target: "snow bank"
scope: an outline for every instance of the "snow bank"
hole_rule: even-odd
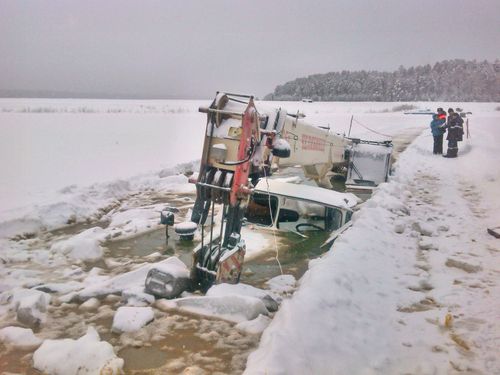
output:
[[[101,341],[99,335],[93,327],[88,327],[87,334],[76,340],[69,339],[55,340],[45,340],[38,350],[33,355],[34,368],[45,373],[56,375],[89,374],[120,374],[122,370],[124,362],[114,354],[113,348],[109,343]]]
[[[132,114],[115,115],[96,110],[90,115],[50,113],[38,114],[7,112],[0,111],[0,121],[2,125],[2,136],[0,140],[0,160],[8,160],[8,163],[0,163],[0,174],[3,182],[0,188],[0,237],[9,237],[24,233],[35,233],[41,230],[60,227],[72,222],[83,222],[88,218],[95,218],[126,196],[147,190],[162,191],[175,188],[182,182],[173,175],[193,170],[199,163],[186,163],[199,158],[203,140],[205,117],[197,112],[200,102],[189,102],[190,111],[174,112],[164,112],[159,116],[139,116]],[[61,102],[48,100],[57,107],[71,106],[86,101],[70,100]],[[110,101],[93,101],[92,107],[106,108]],[[30,107],[35,100],[22,100],[22,108]],[[121,102],[124,114],[134,103]],[[170,107],[180,105],[168,101],[161,104]],[[0,99],[0,108],[5,104],[5,99]],[[187,135],[187,142],[178,142]],[[187,186],[187,178],[181,183]],[[15,107],[15,102],[9,102]]]
[[[355,374],[420,373],[450,373],[464,371],[483,373],[500,373],[497,337],[500,327],[497,314],[500,309],[500,287],[495,280],[495,266],[498,262],[498,244],[486,231],[488,223],[500,222],[498,191],[500,170],[491,166],[500,165],[498,114],[487,113],[474,119],[477,126],[471,129],[474,139],[459,144],[460,151],[458,159],[446,159],[432,154],[432,138],[425,132],[400,156],[395,175],[389,183],[380,186],[373,197],[354,215],[352,227],[337,239],[331,251],[321,258],[310,262],[310,268],[300,281],[300,286],[291,299],[284,301],[271,324],[264,332],[258,349],[249,356],[245,374],[351,373]]]

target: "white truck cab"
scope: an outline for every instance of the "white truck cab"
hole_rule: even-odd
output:
[[[358,198],[350,193],[342,193],[318,187],[284,182],[274,179],[262,179],[255,187],[246,211],[246,222],[251,223],[263,228],[303,233],[312,230],[318,230],[331,232],[339,230],[351,221],[352,209],[358,202]]]

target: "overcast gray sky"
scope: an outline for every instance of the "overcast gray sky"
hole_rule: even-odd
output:
[[[272,91],[276,85],[298,77],[341,70],[395,70],[399,65],[410,66],[456,58],[493,60],[500,57],[500,0],[312,0],[306,1],[284,0],[222,1],[216,0],[112,1],[0,0],[0,89],[17,89],[112,93],[142,97],[164,97],[209,98],[216,90],[250,93],[261,96]]]

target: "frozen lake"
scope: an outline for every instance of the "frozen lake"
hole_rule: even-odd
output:
[[[170,245],[163,243],[163,230],[158,224],[158,213],[167,204],[180,208],[177,220],[183,220],[192,202],[194,190],[182,173],[197,168],[197,163],[189,164],[200,157],[206,118],[197,109],[211,101],[147,101],[0,99],[0,269],[2,296],[46,284],[53,285],[52,300],[47,311],[47,319],[35,333],[43,339],[79,338],[83,335],[89,325],[95,326],[102,340],[111,343],[116,354],[125,359],[125,369],[145,370],[148,366],[174,372],[194,366],[209,371],[242,372],[249,352],[256,348],[260,336],[236,329],[234,324],[216,318],[206,318],[184,313],[174,313],[152,304],[156,320],[137,332],[118,334],[111,331],[114,316],[124,302],[108,290],[110,280],[172,255],[177,255],[187,263],[192,249],[172,239]],[[428,190],[436,189],[429,176],[434,165],[444,171],[446,160],[430,161],[431,141],[428,116],[405,115],[397,103],[279,103],[267,102],[266,106],[280,106],[292,113],[303,112],[312,124],[331,127],[331,131],[346,134],[354,117],[351,136],[379,140],[391,137],[401,152],[418,133],[423,133],[406,162],[411,172],[415,170],[425,186],[421,192],[415,182],[415,198],[423,194],[423,202],[413,204],[419,220],[423,220]],[[307,270],[309,258],[319,257],[318,244],[294,244],[294,238],[284,238],[280,244],[291,251],[283,256],[286,273],[299,277]],[[279,274],[273,256],[264,252],[249,264],[242,281],[272,292],[265,280]],[[473,112],[471,120],[484,137],[488,130],[481,129],[483,117],[490,126],[496,115],[494,104],[473,103],[464,108]],[[0,356],[0,363],[13,371],[27,371],[32,365],[31,352],[18,351],[12,356]],[[67,297],[88,287],[101,293],[94,309]],[[10,305],[4,301],[0,305],[0,327],[17,324]],[[383,213],[384,203],[376,200],[369,204],[365,220]],[[450,105],[442,103],[412,103],[416,108],[423,109]],[[129,282],[131,288],[142,285],[142,276]],[[427,170],[420,170],[419,159],[427,160]],[[465,158],[461,161],[463,171],[471,168]],[[391,238],[384,230],[392,226],[392,221],[379,232]],[[385,237],[374,234],[372,239],[385,241]],[[251,239],[259,246],[263,246],[258,236]],[[406,196],[396,188],[390,194]],[[483,170],[476,168],[474,172],[481,178]],[[388,252],[388,260],[399,257]],[[414,276],[404,275],[403,280],[408,281]],[[496,181],[494,172],[488,181]],[[299,318],[300,329],[306,324]],[[463,151],[471,153],[470,144]],[[481,188],[491,188],[493,182]],[[394,204],[386,195],[386,202]],[[353,311],[346,309],[348,317]]]

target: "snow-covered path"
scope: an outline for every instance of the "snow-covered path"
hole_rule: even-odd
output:
[[[498,114],[478,118],[470,141],[462,143],[459,159],[446,159],[431,154],[432,140],[425,132],[401,156],[395,176],[390,183],[382,185],[375,194],[354,217],[354,224],[322,259],[314,261],[302,279],[300,287],[292,299],[285,302],[269,327],[263,334],[259,348],[248,359],[246,374],[445,374],[460,371],[489,374],[500,373],[498,350],[500,346],[500,241],[487,233],[487,226],[500,225],[498,192],[500,188],[500,131]]]

